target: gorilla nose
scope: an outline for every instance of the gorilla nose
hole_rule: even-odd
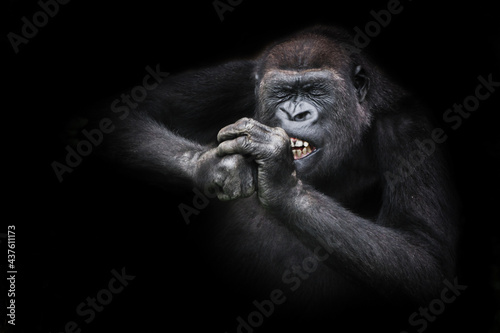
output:
[[[294,103],[289,101],[284,103],[280,106],[279,105],[279,110],[277,115],[280,120],[284,122],[300,122],[304,124],[308,124],[313,123],[317,120],[318,116],[318,112],[316,108],[312,104],[305,102]]]

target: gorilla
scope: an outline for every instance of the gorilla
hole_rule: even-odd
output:
[[[191,71],[169,77],[132,112],[106,140],[106,157],[130,172],[156,184],[166,184],[174,191],[197,189],[215,197],[214,218],[202,223],[206,229],[204,247],[209,264],[227,288],[262,299],[277,289],[289,294],[274,293],[275,300],[286,300],[281,307],[291,314],[289,320],[312,322],[322,314],[344,314],[365,306],[368,312],[381,306],[396,308],[407,304],[412,311],[440,295],[445,280],[453,281],[458,233],[456,201],[443,151],[425,106],[377,67],[365,53],[356,47],[350,34],[340,28],[315,26],[278,41],[264,50],[257,59],[233,61],[214,67]],[[250,331],[250,323],[241,321],[239,331]]]

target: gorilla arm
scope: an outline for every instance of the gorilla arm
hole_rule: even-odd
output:
[[[398,198],[393,195],[385,195],[382,209],[376,221],[367,220],[347,210],[332,198],[325,195],[299,180],[296,176],[288,135],[280,128],[271,128],[251,119],[244,119],[222,129],[218,137],[220,143],[218,149],[219,155],[234,154],[248,154],[254,157],[258,166],[257,177],[257,189],[260,202],[285,225],[294,232],[303,243],[312,249],[320,245],[330,254],[325,263],[334,270],[357,280],[390,298],[403,297],[414,302],[426,302],[439,291],[442,281],[448,274],[446,261],[452,262],[445,249],[451,247],[446,242],[444,222],[440,220],[440,212],[435,203],[439,201],[424,185],[414,181],[417,177],[409,177],[404,183],[418,202],[416,205],[402,197]],[[424,206],[424,213],[419,211]]]
[[[216,135],[222,126],[230,123],[243,116],[252,114],[255,106],[253,69],[255,64],[251,61],[236,61],[213,67],[169,77],[165,82],[149,94],[147,99],[125,118],[116,123],[118,127],[105,142],[103,157],[127,170],[133,170],[135,175],[155,183],[174,184],[199,187],[214,186],[219,198],[225,200],[248,195],[254,191],[253,178],[253,167],[241,156],[235,155],[222,158],[216,155]]]

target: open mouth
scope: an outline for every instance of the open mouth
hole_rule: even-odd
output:
[[[302,159],[306,157],[312,153],[316,150],[316,148],[312,146],[309,142],[295,138],[290,138],[291,145],[294,158],[294,160]]]

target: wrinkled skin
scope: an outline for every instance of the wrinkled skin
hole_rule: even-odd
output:
[[[284,197],[281,194],[291,192],[292,187],[296,185],[297,181],[295,167],[292,156],[289,137],[284,130],[278,127],[273,128],[262,124],[255,120],[247,118],[244,118],[231,125],[225,127],[218,133],[218,140],[220,143],[217,149],[219,156],[225,156],[229,154],[234,154],[247,155],[251,156],[257,165],[257,181],[256,179],[258,197],[261,203],[267,207],[272,207],[280,204],[280,199]],[[252,176],[254,175],[247,171],[245,178]],[[237,170],[229,170],[230,174]]]
[[[245,198],[250,196],[256,191],[256,169],[253,163],[249,159],[237,154],[233,154],[221,157],[218,148],[214,148],[201,155],[197,163],[197,169],[195,178],[199,180],[196,181],[200,188],[208,189],[216,194],[218,199],[224,201],[232,200],[240,198]]]

